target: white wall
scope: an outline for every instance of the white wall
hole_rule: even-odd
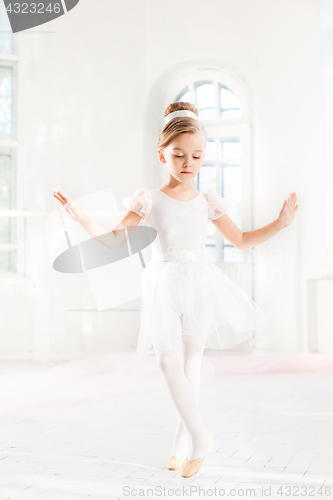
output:
[[[297,192],[299,209],[293,224],[255,249],[257,277],[255,281],[255,300],[272,320],[272,329],[256,339],[257,350],[307,350],[306,285],[308,279],[322,277],[327,273],[326,256],[326,199],[325,184],[323,90],[321,55],[320,9],[319,0],[269,0],[171,1],[167,3],[154,0],[114,2],[99,0],[97,11],[92,2],[82,0],[70,13],[33,31],[50,31],[44,34],[18,34],[20,51],[19,74],[19,120],[18,209],[51,211],[58,207],[52,195],[53,189],[61,189],[74,199],[108,187],[115,189],[119,208],[124,213],[121,198],[131,195],[138,186],[157,187],[160,176],[156,169],[157,120],[163,113],[163,92],[175,71],[200,60],[230,67],[244,76],[251,95],[254,116],[253,129],[253,230],[274,220],[290,192]],[[61,275],[52,270],[47,254],[42,216],[27,223],[27,270],[31,281],[23,285],[12,285],[6,299],[5,320],[0,336],[1,354],[4,358],[38,357],[56,359],[72,359],[92,350],[134,348],[139,325],[139,311],[116,313],[69,312],[64,309],[96,307],[85,276]],[[10,288],[2,281],[0,292],[2,299]],[[125,306],[139,308],[139,300]]]
[[[325,130],[326,182],[327,193],[327,203],[326,207],[327,211],[327,246],[329,275],[333,277],[333,233],[332,229],[333,225],[333,144],[332,140],[333,134],[333,59],[332,55],[333,51],[333,4],[331,0],[321,0],[320,6],[321,28],[322,57],[323,73],[324,112]]]

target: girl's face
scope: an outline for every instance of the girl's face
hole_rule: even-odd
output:
[[[197,174],[204,161],[205,139],[199,132],[195,133],[182,133],[172,140],[167,147],[158,150],[158,154],[160,162],[165,164],[170,174],[171,175],[180,182],[189,183]]]

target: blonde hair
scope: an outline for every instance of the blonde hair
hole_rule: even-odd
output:
[[[205,147],[207,143],[207,136],[204,127],[200,121],[190,117],[175,117],[168,122],[164,127],[159,136],[157,147],[162,148],[167,147],[174,138],[183,133],[194,133],[199,132],[205,138]],[[175,111],[186,110],[193,111],[198,117],[198,110],[196,106],[189,102],[180,102],[171,103],[166,109],[164,113],[164,119],[169,114]]]

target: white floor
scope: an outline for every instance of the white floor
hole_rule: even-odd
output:
[[[100,361],[93,370],[91,362],[85,375],[82,363],[51,364],[0,362],[0,404],[8,410],[0,417],[0,500],[71,500],[131,498],[267,498],[271,499],[298,498],[329,498],[333,496],[333,375],[329,373],[270,373],[231,375],[215,375],[203,377],[200,400],[200,406],[205,423],[215,438],[214,446],[206,456],[200,472],[190,478],[182,478],[177,471],[169,471],[166,466],[172,449],[172,438],[176,423],[176,414],[153,360],[139,362],[152,366],[141,378],[135,373],[124,375],[119,367],[127,366],[120,353],[111,371]],[[19,399],[19,407],[10,402],[6,388]],[[70,371],[69,365],[77,367]]]

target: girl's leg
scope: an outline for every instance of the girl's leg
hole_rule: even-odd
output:
[[[155,350],[158,366],[165,380],[167,388],[181,420],[190,436],[190,447],[187,456],[188,460],[192,460],[197,458],[201,458],[205,453],[210,440],[210,434],[205,427],[200,414],[197,401],[197,392],[190,383],[185,374],[183,363],[182,346],[182,342],[179,335],[179,342],[173,351],[161,351],[155,347]],[[190,372],[193,372],[191,367]]]
[[[199,346],[194,342],[186,341],[182,336],[183,359],[184,373],[190,383],[195,394],[197,403],[199,400],[200,389],[201,369],[202,359],[204,348]],[[173,450],[172,454],[176,457],[186,456],[189,449],[190,437],[180,417],[178,417],[176,430],[173,442]]]

